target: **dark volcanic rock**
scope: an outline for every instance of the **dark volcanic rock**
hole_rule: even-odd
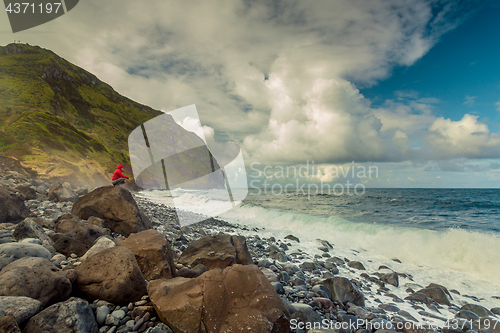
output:
[[[181,255],[177,262],[186,266],[189,265],[193,267],[199,264],[202,264],[206,266],[208,270],[212,269],[216,267],[223,269],[234,264],[252,264],[251,256],[247,248],[245,238],[241,236],[232,236],[225,234],[221,234],[214,236],[205,236],[191,243],[185,251]]]
[[[140,212],[138,207],[130,192],[118,186],[107,186],[98,188],[91,192],[79,198],[73,206],[71,213],[83,219],[87,219],[93,216],[98,217],[104,220],[105,227],[117,233],[128,236],[132,233],[136,233],[145,230],[151,229],[152,225],[148,218]]]
[[[10,191],[3,187],[0,187],[0,223],[7,222],[17,222],[29,216],[30,213],[28,208],[25,205],[24,201],[21,197],[16,195]]]
[[[323,281],[323,283],[330,292],[332,296],[332,301],[338,301],[342,303],[349,302],[359,306],[365,306],[365,299],[363,294],[347,279],[343,277],[332,277],[334,278],[329,278]]]
[[[289,332],[289,313],[273,287],[255,265],[233,265],[223,270],[216,268],[207,272],[195,279],[190,279],[179,277],[168,280],[159,280],[151,281],[148,286],[148,293],[159,316],[164,322],[176,332],[199,332],[199,327],[205,327],[207,332],[255,332],[264,333],[268,332],[279,333]]]
[[[174,253],[169,243],[164,236],[160,235],[154,230],[148,230],[132,234],[126,239],[119,241],[120,244],[130,249],[134,254],[143,275],[146,280],[153,280],[163,278],[170,278],[175,277]]]
[[[0,296],[27,296],[39,300],[44,307],[51,304],[67,299],[71,293],[72,287],[70,281],[64,272],[56,267],[48,260],[42,258],[26,257],[15,261],[5,267],[0,273]]]
[[[119,246],[104,250],[95,255],[88,258],[76,267],[78,288],[91,299],[100,299],[115,303],[126,303],[139,300],[146,292],[146,282],[141,272],[134,255],[128,248],[122,246]]]
[[[73,297],[64,302],[57,303],[40,312],[29,320],[23,332],[26,333],[39,333],[43,332],[62,333],[74,332],[77,333],[98,333],[98,326],[91,308],[87,301]]]
[[[64,234],[57,233],[52,236],[53,242],[54,240],[53,246],[57,252],[61,253],[67,256],[71,255],[73,253],[80,257],[84,255],[93,245],[96,240],[103,235],[98,229],[94,228],[80,228]]]

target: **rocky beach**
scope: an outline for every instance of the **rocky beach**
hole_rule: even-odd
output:
[[[75,188],[68,183],[59,182],[51,183],[39,179],[13,164],[4,163],[0,182],[0,332],[206,332],[327,332],[388,333],[393,332],[500,333],[500,308],[482,306],[500,299],[498,294],[487,300],[429,281],[417,284],[396,257],[388,264],[374,268],[371,262],[358,260],[355,249],[348,255],[338,253],[334,244],[318,238],[315,251],[301,249],[301,235],[289,235],[283,238],[263,237],[263,230],[213,219],[181,228],[174,208],[152,202],[124,187]]]

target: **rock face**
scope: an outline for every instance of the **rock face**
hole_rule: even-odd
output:
[[[246,239],[242,236],[232,236],[224,234],[220,234],[215,236],[205,236],[191,243],[188,247],[181,255],[177,263],[194,267],[199,264],[202,264],[206,266],[208,270],[218,267],[222,269],[234,264],[240,264],[244,265],[253,264],[250,254],[246,245]]]
[[[20,325],[37,313],[42,310],[42,303],[39,301],[29,297],[19,296],[0,296],[0,315],[11,316],[14,318],[18,325]]]
[[[20,331],[18,324],[12,316],[5,316],[0,318],[0,332],[3,333],[21,333],[21,329]]]
[[[29,209],[25,206],[24,201],[21,197],[16,195],[5,188],[0,186],[0,223],[7,222],[17,222],[29,216]]]
[[[91,192],[79,198],[73,206],[71,213],[83,219],[87,219],[93,216],[98,217],[104,220],[105,227],[117,233],[128,236],[132,233],[135,233],[152,228],[152,224],[146,216],[140,212],[137,205],[129,191],[117,186],[107,186],[98,188]]]
[[[4,268],[7,265],[16,260],[20,259],[24,257],[37,257],[44,258],[50,261],[51,257],[50,252],[44,247],[40,245],[36,244],[26,243],[6,243],[0,245],[0,270]]]
[[[96,240],[103,235],[98,229],[94,228],[79,228],[67,233],[63,234],[58,233],[53,235],[52,238],[54,242],[53,245],[57,252],[61,253],[68,256],[74,253],[79,256],[83,256],[93,245]]]
[[[78,288],[91,299],[99,299],[108,301],[114,303],[126,303],[139,300],[142,296],[146,294],[146,282],[140,270],[134,255],[129,249],[121,246],[111,248],[101,251],[99,255],[95,255],[88,258],[76,267]]]
[[[344,303],[348,301],[356,305],[361,306],[365,306],[365,301],[364,296],[347,278],[341,277],[334,277],[326,279],[323,283],[330,292],[332,296],[332,301],[338,301]]]
[[[28,322],[23,332],[28,333],[39,333],[43,332],[64,333],[70,332],[75,333],[98,333],[98,327],[94,315],[90,306],[87,301],[73,297],[66,301],[52,305],[31,318]]]
[[[19,192],[25,196],[26,200],[29,200],[36,199],[36,191],[32,188],[27,186],[19,185],[15,187],[15,190]]]
[[[68,298],[72,290],[72,286],[70,281],[64,272],[56,267],[49,260],[42,258],[30,257],[26,257],[15,261],[5,267],[0,273],[0,296],[26,296],[40,301],[44,307],[51,304],[62,301]]]
[[[170,278],[175,277],[174,253],[170,245],[170,244],[164,236],[160,235],[154,230],[152,229],[129,235],[129,237],[124,240],[119,241],[121,245],[131,250],[135,257],[143,275],[146,280],[152,280],[164,278]]]
[[[190,279],[179,277],[168,280],[155,280],[149,283],[148,288],[149,295],[158,314],[163,321],[176,332],[277,332],[289,332],[289,312],[271,285],[255,265],[234,265],[222,270],[217,268],[209,271],[194,279]]]
[[[57,182],[53,184],[52,184],[48,191],[49,200],[62,202],[67,201],[75,202],[79,197],[77,193],[73,191],[73,190],[71,186],[68,182],[61,183]]]

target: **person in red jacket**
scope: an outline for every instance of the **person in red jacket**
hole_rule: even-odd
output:
[[[123,165],[119,164],[112,177],[112,182],[113,186],[119,185],[125,183],[125,180],[130,178],[122,174]]]

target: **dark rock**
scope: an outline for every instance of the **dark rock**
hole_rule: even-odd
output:
[[[51,244],[52,240],[45,233],[42,226],[34,221],[34,220],[30,218],[26,218],[21,222],[17,225],[14,231],[13,236],[17,241],[27,238],[35,238],[39,239],[43,242],[47,242],[47,244]]]
[[[16,195],[4,187],[0,187],[0,223],[9,222],[17,222],[24,219],[29,216],[30,212],[28,208],[25,206],[24,199]]]
[[[430,302],[428,296],[420,292],[416,292],[412,294],[406,297],[405,296],[405,300],[420,302],[425,304],[429,304]]]
[[[0,296],[24,296],[39,300],[44,307],[51,304],[67,299],[71,293],[72,287],[70,281],[64,272],[56,267],[47,259],[32,257],[26,257],[15,261],[5,267],[0,273]]]
[[[359,306],[365,306],[365,299],[363,294],[347,279],[343,277],[335,277],[333,278],[329,278],[323,281],[323,283],[330,292],[332,296],[332,301],[338,301],[342,303],[349,302]]]
[[[200,327],[204,327],[207,332],[263,332],[284,333],[289,331],[289,314],[283,303],[272,286],[255,265],[232,265],[223,270],[215,268],[194,279],[188,279],[180,277],[167,280],[155,280],[150,282],[148,286],[148,294],[161,320],[176,332],[198,332]]]
[[[29,320],[23,332],[26,333],[39,333],[43,332],[62,333],[74,332],[77,333],[98,333],[98,327],[92,309],[86,300],[73,297],[64,302],[57,303],[40,312]]]
[[[15,187],[15,190],[23,194],[26,200],[31,200],[36,199],[36,190],[30,187],[22,185],[19,185]]]
[[[225,234],[221,234],[214,236],[205,236],[191,243],[183,252],[178,260],[178,263],[187,266],[195,266],[202,263],[209,270],[217,267],[222,269],[233,264],[252,264],[253,262],[247,248],[246,243],[242,236],[232,236]]]
[[[118,246],[101,251],[98,255],[91,256],[76,267],[77,277],[76,283],[81,291],[91,299],[99,299],[108,301],[114,303],[126,303],[140,300],[143,295],[146,294],[146,282],[141,272],[134,255],[127,247]]]
[[[347,265],[352,268],[354,268],[360,270],[366,270],[364,266],[361,262],[357,261],[349,261]]]
[[[48,191],[48,194],[49,200],[55,201],[62,202],[68,201],[75,202],[79,197],[77,193],[73,191],[70,184],[66,182],[64,183],[57,182],[53,184],[52,184]]]
[[[390,284],[396,287],[399,287],[399,281],[398,274],[394,272],[392,273],[383,274],[380,278],[383,282]]]
[[[299,244],[300,242],[299,238],[296,237],[292,235],[288,235],[283,238],[291,240],[298,242]]]
[[[103,235],[97,228],[84,228],[76,229],[70,232],[63,234],[57,233],[52,236],[53,242],[54,240],[53,246],[57,252],[61,253],[67,256],[71,255],[73,253],[80,257],[84,255],[93,245],[96,240]]]
[[[189,278],[195,278],[199,276],[208,270],[203,264],[199,264],[193,269],[189,269],[191,268],[184,267],[177,271],[176,276],[184,277]]]
[[[42,310],[42,303],[35,299],[29,297],[21,296],[0,296],[0,317],[5,316],[11,316],[14,318],[18,325],[22,325],[30,318],[37,313]]]
[[[132,234],[128,238],[119,241],[120,244],[130,249],[134,254],[143,275],[146,280],[153,280],[163,278],[170,278],[175,277],[174,253],[169,243],[165,237],[157,233],[156,231],[152,229]]]
[[[107,186],[98,188],[91,192],[79,198],[74,204],[71,213],[85,220],[93,216],[98,217],[104,220],[105,227],[114,232],[127,236],[131,234],[146,230],[151,229],[152,225],[148,218],[140,211],[130,192],[119,186]]]
[[[470,311],[474,313],[481,318],[491,316],[493,316],[493,313],[492,313],[487,309],[484,307],[480,305],[474,304],[466,304],[461,307],[461,310],[466,310]]]
[[[434,300],[440,304],[447,305],[451,305],[450,299],[448,297],[445,291],[439,286],[432,286],[420,290],[417,292],[424,294],[428,297]]]

